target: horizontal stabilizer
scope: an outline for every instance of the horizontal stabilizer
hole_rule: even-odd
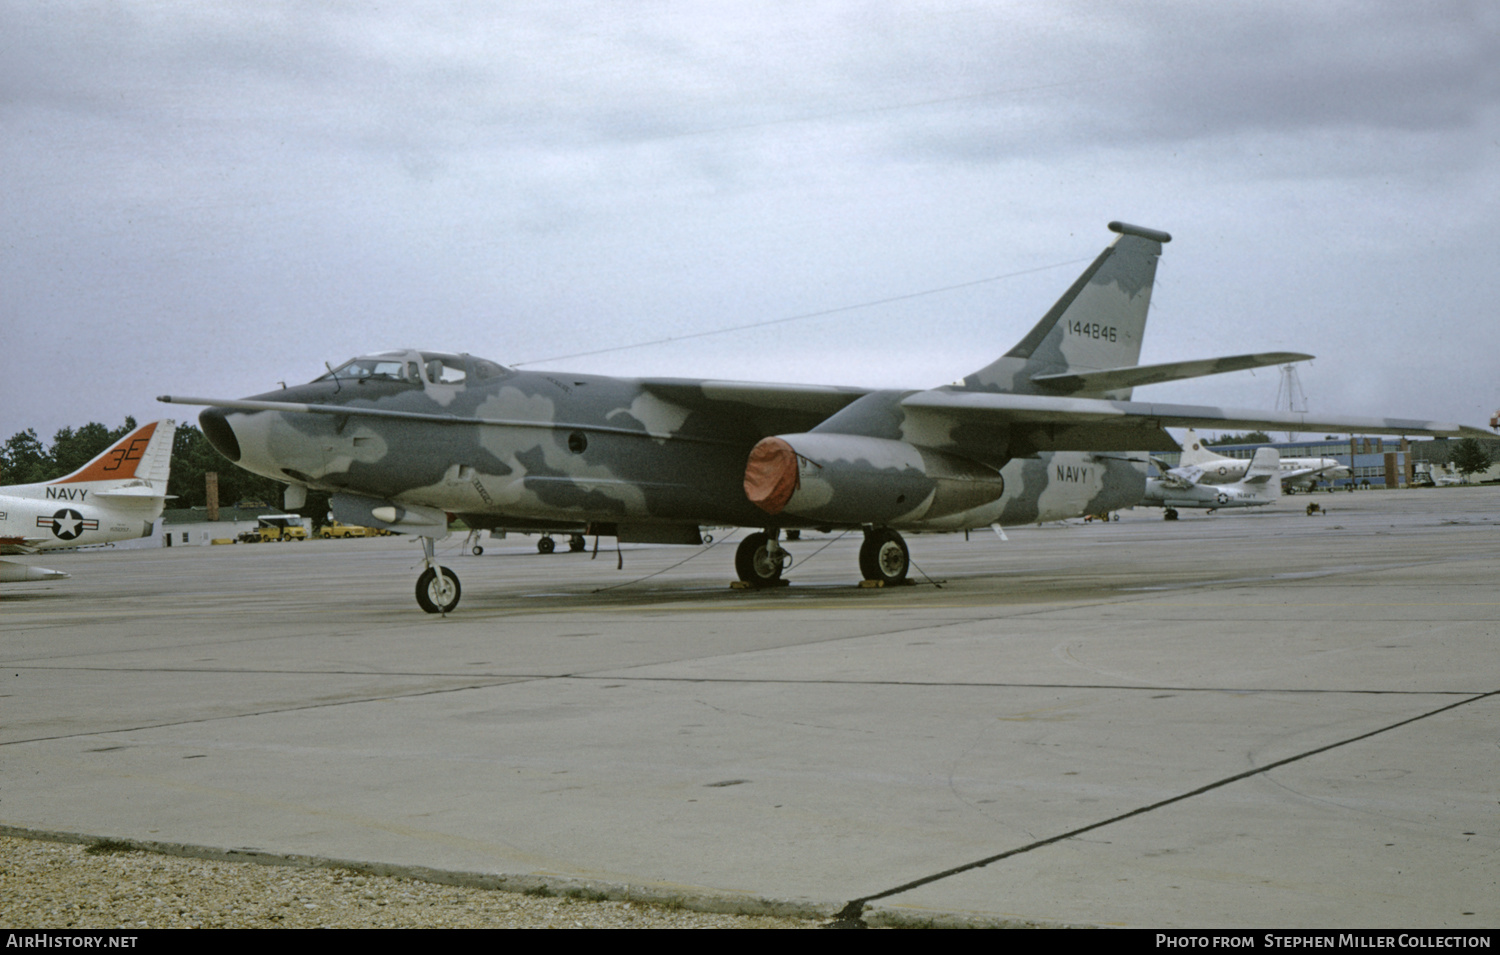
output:
[[[1098,393],[1139,386],[1309,360],[1314,357],[1307,354],[1287,352],[1271,352],[1187,361],[1032,376],[1032,381],[1048,390],[1063,394],[1075,394],[1081,392]]]
[[[164,487],[154,487],[143,484],[138,484],[107,490],[94,491],[94,498],[104,498],[121,503],[144,503],[148,504],[175,498],[178,496],[165,494]]]

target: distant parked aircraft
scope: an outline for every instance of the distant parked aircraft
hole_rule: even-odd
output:
[[[1249,465],[1249,460],[1222,456],[1208,449],[1194,430],[1188,429],[1182,445],[1182,453],[1176,471],[1194,467],[1201,470],[1195,482],[1206,484],[1224,484],[1235,483],[1243,479]],[[1349,478],[1350,470],[1336,459],[1329,457],[1280,457],[1279,474],[1283,488],[1287,490],[1311,488],[1317,481]],[[1168,473],[1168,468],[1162,467],[1164,473]]]
[[[1177,508],[1203,508],[1210,513],[1220,508],[1245,507],[1271,504],[1280,497],[1282,489],[1278,479],[1279,453],[1274,447],[1260,447],[1249,462],[1243,480],[1226,484],[1208,484],[1195,479],[1195,467],[1172,469],[1159,478],[1149,478],[1141,505],[1164,507],[1166,520],[1177,520]]]

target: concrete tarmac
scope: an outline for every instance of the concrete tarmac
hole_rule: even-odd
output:
[[[1067,924],[1156,927],[1495,929],[1500,913],[1500,487],[1292,496],[1273,508],[1162,520],[1159,511],[1126,511],[1119,522],[1072,523],[909,539],[919,585],[875,591],[856,588],[858,536],[810,535],[791,546],[793,586],[773,591],[730,590],[735,532],[708,549],[626,546],[620,570],[614,552],[538,555],[529,537],[487,542],[483,557],[461,553],[457,535],[438,546],[465,589],[456,614],[426,616],[412,599],[420,552],[410,540],[384,539],[45,555],[27,560],[72,573],[72,579],[0,587],[0,830],[135,840],[195,852],[336,860],[519,889],[540,884],[736,911],[859,915],[871,924]],[[1308,499],[1330,512],[1305,516]]]

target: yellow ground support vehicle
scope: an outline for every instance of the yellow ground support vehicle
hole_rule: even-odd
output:
[[[375,528],[356,525],[348,525],[335,520],[324,525],[318,532],[318,536],[324,539],[388,536],[390,532]]]
[[[306,540],[308,536],[306,529],[298,515],[263,515],[258,517],[258,527],[239,535],[238,540],[245,543]]]

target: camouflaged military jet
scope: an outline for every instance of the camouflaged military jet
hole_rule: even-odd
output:
[[[700,543],[702,525],[756,528],[740,544],[734,561],[740,579],[755,587],[778,584],[789,558],[781,532],[800,528],[863,530],[858,566],[863,578],[888,584],[906,580],[910,557],[902,532],[998,527],[1101,513],[1136,504],[1144,493],[1148,452],[1178,450],[1165,425],[1428,434],[1464,433],[1457,425],[1387,419],[1316,419],[1299,414],[1132,402],[1136,386],[1308,359],[1308,354],[1274,353],[1138,366],[1156,264],[1167,233],[1111,222],[1117,236],[1015,348],[957,383],[928,390],[887,390],[683,379],[632,379],[518,370],[472,356],[410,350],[357,357],[309,383],[237,401],[163,396],[162,401],[211,406],[199,416],[206,437],[229,460],[289,485],[287,507],[296,508],[309,487],[329,491],[336,519],[418,536],[426,555],[415,593],[424,611],[446,613],[460,600],[459,578],[434,560],[434,544],[455,514],[471,528],[586,531],[625,542]]]

